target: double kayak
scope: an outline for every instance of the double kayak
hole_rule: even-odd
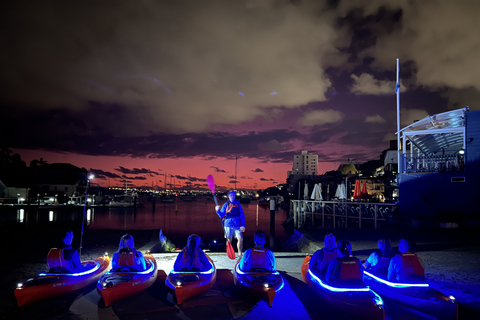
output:
[[[200,295],[212,288],[216,280],[216,267],[211,259],[207,254],[207,257],[211,264],[211,268],[205,271],[178,271],[172,270],[166,278],[166,285],[173,294],[177,304],[182,304],[186,300],[192,297]]]
[[[27,280],[27,281],[18,285],[14,292],[18,306],[28,305],[36,301],[68,294],[84,288],[97,282],[100,277],[106,272],[110,264],[110,258],[107,254],[103,256],[95,259],[82,262],[83,270],[75,273],[70,273],[66,270],[50,270],[49,272],[41,273],[35,277]]]
[[[364,282],[383,297],[389,299],[409,308],[411,308],[440,319],[458,319],[458,304],[452,296],[448,297],[430,286],[426,281],[407,282],[401,283],[388,281],[384,275],[376,274],[372,272],[364,271]]]
[[[264,268],[253,268],[246,272],[240,269],[240,260],[238,260],[234,272],[234,282],[237,287],[249,293],[262,299],[266,298],[270,307],[272,307],[273,301],[276,293],[282,289],[284,285],[284,280],[278,271],[270,271]]]
[[[143,291],[152,285],[157,280],[157,266],[155,258],[150,254],[144,255],[146,265],[146,269],[143,271],[139,271],[134,268],[128,267],[121,267],[114,270],[111,270],[102,276],[97,283],[97,291],[102,297],[105,303],[105,306],[109,306],[118,300],[141,293]]]
[[[326,303],[350,315],[356,319],[383,320],[385,317],[385,310],[383,305],[383,301],[379,295],[364,284],[360,284],[353,287],[341,287],[329,285],[310,270],[309,264],[311,257],[307,255],[301,267],[301,274],[303,279],[308,285],[312,289],[323,296]]]

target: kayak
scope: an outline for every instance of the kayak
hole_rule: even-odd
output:
[[[430,286],[425,281],[421,281],[413,283],[404,282],[400,283],[388,281],[385,277],[368,271],[364,271],[364,279],[365,283],[382,296],[405,306],[436,317],[440,319],[458,319],[458,304],[453,296],[448,297]]]
[[[105,306],[109,306],[118,300],[141,293],[143,291],[152,285],[157,280],[157,265],[154,257],[150,254],[144,255],[146,266],[146,270],[142,271],[138,271],[134,268],[124,267],[109,271],[100,278],[97,283],[97,291],[104,300]]]
[[[86,287],[97,282],[100,277],[106,272],[110,264],[110,258],[107,254],[103,256],[95,259],[82,262],[83,269],[81,272],[73,273],[51,271],[38,274],[36,277],[29,279],[25,282],[18,285],[14,292],[18,306],[28,305],[36,301],[68,294]]]
[[[242,260],[238,260],[235,267],[234,278],[234,282],[236,286],[252,294],[261,298],[268,298],[268,303],[271,308],[276,293],[282,289],[284,285],[284,281],[283,278],[278,271],[270,271],[264,268],[252,268],[247,272],[240,270],[239,263]]]
[[[202,294],[211,288],[212,288],[216,280],[216,267],[211,259],[207,254],[207,257],[211,264],[211,269],[204,271],[176,271],[172,270],[166,278],[166,286],[172,291],[177,304],[182,304],[186,300],[192,297]]]
[[[328,285],[326,282],[314,274],[309,268],[309,264],[311,256],[307,255],[302,265],[301,270],[303,280],[315,291],[320,294],[325,298],[325,302],[357,319],[362,319],[381,320],[385,319],[385,310],[383,305],[383,301],[379,295],[364,284],[346,288]]]

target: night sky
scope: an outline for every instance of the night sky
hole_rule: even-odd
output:
[[[402,127],[426,116],[468,106],[473,110],[479,110],[480,69],[478,60],[480,49],[480,0],[385,1],[359,0],[351,1],[291,0],[193,1],[11,1],[3,5],[1,12],[0,134],[5,144],[25,161],[43,158],[47,163],[68,162],[96,173],[95,183],[103,186],[124,184],[124,179],[137,186],[165,185],[165,174],[174,176],[166,183],[193,187],[204,185],[207,174],[213,174],[218,185],[233,188],[237,156],[237,188],[264,188],[285,182],[295,154],[305,150],[319,155],[319,174],[336,169],[341,162],[376,160],[396,137],[396,58],[400,59]]]

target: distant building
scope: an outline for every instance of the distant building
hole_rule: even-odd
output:
[[[315,178],[318,174],[318,155],[309,153],[309,152],[305,150],[299,155],[294,155],[292,170],[287,172],[288,178],[287,180],[288,184],[288,189],[289,193],[294,193],[297,186],[297,182],[302,179]]]
[[[308,151],[302,151],[300,155],[294,155],[292,171],[289,171],[289,175],[318,175],[318,155],[314,154],[308,153]]]

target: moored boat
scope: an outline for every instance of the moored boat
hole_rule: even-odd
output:
[[[426,281],[406,282],[401,283],[388,281],[385,276],[366,271],[364,271],[364,282],[373,290],[382,296],[405,306],[435,317],[438,319],[458,319],[458,304],[452,296],[448,297],[430,286]]]
[[[41,273],[35,277],[27,280],[27,281],[18,285],[14,292],[18,306],[28,305],[36,301],[68,294],[86,287],[95,283],[107,270],[110,264],[110,257],[107,255],[92,260],[88,260],[82,263],[84,269],[80,272],[72,273],[50,270],[49,272]]]
[[[208,255],[207,256],[211,264],[211,269],[204,271],[178,271],[172,270],[166,278],[166,285],[173,293],[177,304],[182,304],[186,300],[190,298],[201,294],[212,288],[216,280],[216,266]]]
[[[280,273],[276,270],[270,271],[264,268],[255,268],[251,269],[247,272],[240,270],[239,263],[242,260],[238,260],[234,272],[234,282],[236,286],[262,299],[266,298],[270,307],[272,307],[273,301],[276,293],[282,289],[284,285],[284,280]]]
[[[139,271],[133,268],[123,267],[112,270],[103,275],[97,282],[97,292],[101,295],[104,300],[105,306],[109,306],[118,300],[141,293],[143,291],[152,285],[157,280],[157,265],[154,257],[150,254],[144,255],[146,266],[146,270],[142,271]]]
[[[340,310],[352,316],[357,319],[381,320],[385,318],[385,310],[383,306],[383,301],[378,294],[363,284],[352,287],[341,287],[328,285],[326,282],[310,271],[309,264],[311,257],[307,255],[302,265],[301,270],[302,278],[313,290],[322,295],[327,303]]]

